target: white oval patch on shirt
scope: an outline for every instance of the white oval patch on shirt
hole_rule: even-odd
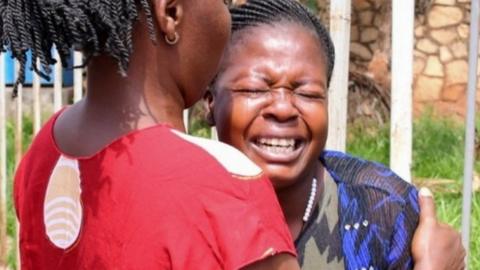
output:
[[[47,188],[44,203],[44,223],[47,235],[50,241],[59,248],[66,249],[74,244],[79,236],[83,215],[81,201],[81,183],[79,166],[77,160],[71,159],[61,156],[57,162],[50,177]]]

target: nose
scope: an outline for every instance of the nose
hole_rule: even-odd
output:
[[[264,118],[275,121],[284,123],[296,121],[299,115],[299,112],[295,104],[294,100],[293,91],[286,89],[276,89],[271,91],[270,101],[267,106],[263,109],[262,113]]]

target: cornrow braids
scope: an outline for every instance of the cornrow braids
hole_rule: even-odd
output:
[[[5,1],[7,0],[0,0],[0,41],[2,41],[3,33],[3,22],[4,14],[6,9],[6,5]],[[3,44],[0,43],[0,52],[3,52],[4,48]]]
[[[133,49],[132,31],[134,23],[138,20],[140,8],[144,12],[150,38],[155,42],[155,33],[150,0],[0,0],[0,51],[9,50],[20,65],[19,77],[15,83],[13,95],[16,95],[18,85],[25,82],[25,68],[27,60],[27,52],[31,52],[33,66],[29,67],[43,78],[48,79],[51,72],[50,65],[57,63],[52,56],[51,51],[54,45],[58,52],[63,66],[67,67],[71,66],[68,62],[72,53],[72,49],[79,50],[85,53],[86,62],[81,66],[85,66],[92,56],[105,53],[116,59],[120,74],[125,75]],[[40,61],[41,69],[37,68],[36,61]]]
[[[266,24],[271,25],[283,21],[298,23],[308,29],[313,31],[318,37],[325,55],[327,63],[327,81],[329,85],[333,71],[335,56],[334,45],[328,32],[319,19],[304,6],[294,0],[248,0],[246,3],[232,8],[230,10],[232,18],[232,34],[248,28]]]

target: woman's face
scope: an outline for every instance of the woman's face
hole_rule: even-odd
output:
[[[184,18],[186,22],[180,26],[180,38],[176,58],[179,63],[172,63],[172,65],[178,64],[179,70],[179,77],[177,81],[181,82],[180,88],[184,91],[184,97],[187,106],[191,106],[202,97],[207,86],[217,72],[219,63],[222,56],[230,35],[231,22],[228,7],[230,0],[192,0],[186,1]]]
[[[295,23],[283,22],[275,26],[265,25],[249,28],[235,33],[220,66],[220,71],[215,84],[210,105],[220,140],[238,148],[264,169],[277,188],[287,187],[306,177],[311,177],[316,167],[318,157],[325,145],[328,127],[326,62],[319,41],[311,31]]]

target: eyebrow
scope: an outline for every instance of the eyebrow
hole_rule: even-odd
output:
[[[309,79],[301,78],[303,79],[295,80],[295,82],[294,82],[297,87],[302,85],[309,84],[316,84],[320,85],[325,88],[327,88],[327,84],[326,84],[325,80],[319,79]]]
[[[251,78],[258,79],[264,81],[268,84],[272,84],[272,80],[260,72],[259,72],[254,69],[244,72],[242,72],[233,77],[232,76],[232,81],[236,81],[240,79]]]

